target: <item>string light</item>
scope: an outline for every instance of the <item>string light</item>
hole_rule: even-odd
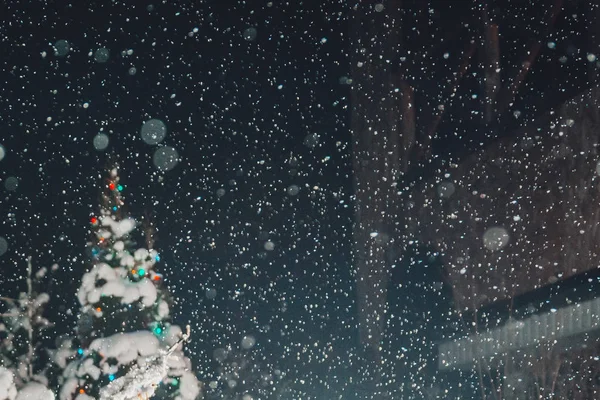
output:
[[[118,177],[113,176],[114,181],[109,181],[107,186],[110,191],[114,192],[111,197],[114,201],[112,206],[108,205],[104,210],[111,210],[116,213],[123,204],[119,193],[125,189],[121,184],[117,184]],[[138,268],[142,265],[137,264],[135,268],[130,269],[132,280],[139,280],[146,276],[156,282],[163,280],[163,274],[155,273],[150,267],[148,271],[143,268]],[[158,336],[164,334],[166,329],[161,326],[159,322],[150,323],[151,332]],[[92,247],[92,253],[95,257],[103,253],[102,247]],[[97,217],[93,216],[89,219],[93,226],[99,225],[100,221]],[[170,385],[174,387],[178,386],[180,383],[178,379],[170,379]],[[118,377],[113,373],[107,375],[109,382],[113,381]],[[83,387],[78,387],[77,392],[82,395],[86,395],[86,389]],[[100,244],[104,243],[107,239],[96,233]],[[84,348],[78,348],[77,353],[82,357],[85,353]],[[155,262],[160,262],[161,256],[156,252],[154,258]],[[103,311],[101,307],[94,308],[99,313]],[[100,353],[94,353],[103,358],[104,356]],[[128,304],[127,307],[132,309],[132,305]],[[165,380],[165,384],[169,381]]]

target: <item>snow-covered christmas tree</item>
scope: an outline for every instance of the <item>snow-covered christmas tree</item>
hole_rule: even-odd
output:
[[[42,345],[44,332],[52,325],[44,316],[44,310],[50,298],[49,294],[41,291],[42,284],[46,278],[47,268],[40,268],[34,273],[30,256],[27,261],[27,273],[26,278],[27,290],[20,293],[18,298],[0,297],[2,305],[0,313],[0,400],[53,400],[56,396],[48,387],[48,381],[46,374],[45,350]],[[56,265],[51,268],[56,269]]]
[[[192,371],[190,360],[183,354],[181,341],[182,330],[171,322],[169,293],[163,283],[163,277],[155,268],[160,259],[158,252],[153,248],[152,234],[146,234],[146,247],[136,247],[133,237],[137,225],[135,220],[127,216],[124,207],[123,187],[117,169],[112,168],[103,184],[100,212],[89,219],[94,238],[89,244],[92,267],[83,275],[77,295],[81,308],[78,318],[76,343],[81,347],[76,348],[77,358],[66,366],[59,396],[60,400],[81,400],[100,399],[112,381],[124,382],[137,371],[147,371],[150,364],[160,360],[165,363],[164,375],[150,388],[143,388],[144,382],[131,381],[128,387],[123,387],[122,392],[132,391],[137,394],[133,397],[122,397],[123,400],[144,398],[183,400],[194,400],[200,396],[200,385]],[[113,393],[111,398],[122,398]]]

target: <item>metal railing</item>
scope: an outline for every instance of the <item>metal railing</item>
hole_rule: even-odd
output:
[[[438,347],[438,366],[441,370],[470,368],[480,359],[490,359],[498,355],[522,349],[532,348],[543,342],[553,340],[560,341],[574,336],[592,332],[600,329],[600,297],[591,300],[552,310],[546,313],[532,316],[521,320],[510,319],[505,325],[484,332],[478,333],[446,343],[441,343]]]

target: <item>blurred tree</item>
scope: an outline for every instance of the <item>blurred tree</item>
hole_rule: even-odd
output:
[[[275,369],[266,358],[261,356],[254,346],[254,338],[250,336],[245,336],[240,346],[232,346],[216,349],[214,355],[215,360],[219,365],[217,378],[210,386],[212,390],[207,395],[207,399],[240,400],[265,399],[275,399],[285,386],[283,378]]]

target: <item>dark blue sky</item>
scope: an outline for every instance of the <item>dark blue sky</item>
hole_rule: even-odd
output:
[[[355,344],[356,327],[350,253],[352,211],[349,131],[347,126],[349,87],[339,82],[347,73],[344,3],[293,5],[261,3],[257,6],[203,2],[196,4],[89,4],[56,2],[30,12],[24,4],[12,4],[4,10],[13,17],[11,24],[4,24],[2,96],[0,102],[0,127],[6,156],[0,163],[0,178],[17,177],[19,184],[15,192],[2,188],[0,236],[7,238],[9,250],[3,257],[2,286],[16,293],[25,265],[22,254],[32,254],[37,264],[59,263],[61,268],[55,275],[52,317],[74,323],[78,280],[89,265],[85,256],[89,217],[96,211],[99,188],[109,153],[119,161],[128,211],[139,219],[149,209],[157,227],[162,269],[175,300],[175,322],[192,324],[195,334],[193,362],[204,379],[215,348],[238,344],[243,334],[255,335],[258,351],[281,369],[300,367],[316,371],[321,350],[332,343],[340,355]],[[151,160],[156,147],[143,143],[140,126],[151,117],[164,121],[169,132],[163,144],[174,147],[182,159],[173,171],[159,172]],[[95,150],[92,139],[101,131],[110,137],[106,151]],[[65,56],[55,56],[53,45],[60,40],[67,40],[73,49]],[[109,61],[99,64],[93,55],[101,47],[109,50]],[[319,346],[292,362],[304,346]],[[256,29],[256,39],[244,38],[248,28]],[[207,300],[205,291],[216,288],[216,298]],[[269,240],[275,249],[264,250]],[[58,329],[68,332],[68,322]]]
[[[342,83],[349,73],[349,3],[342,1],[253,1],[239,2],[73,2],[59,1],[38,3],[11,1],[1,5],[0,143],[7,151],[0,163],[0,234],[10,246],[1,259],[0,287],[12,295],[24,284],[17,278],[25,271],[24,255],[32,255],[38,264],[60,263],[55,277],[52,315],[72,323],[77,310],[75,291],[88,264],[85,254],[89,218],[97,209],[99,187],[109,153],[119,161],[128,210],[139,219],[149,210],[155,222],[165,277],[177,301],[175,322],[192,324],[196,332],[193,360],[203,374],[215,347],[238,343],[243,334],[256,335],[259,350],[273,363],[303,374],[333,365],[343,366],[357,344],[354,282],[351,274],[352,196],[351,140],[349,130],[350,86]],[[468,24],[474,12],[462,1],[433,1],[429,10],[407,1],[406,19],[415,29],[405,29],[404,57],[427,48],[427,56],[411,60],[409,82],[424,94],[417,102],[420,111],[438,103],[448,78],[460,63],[460,52],[474,30]],[[571,54],[585,47],[578,42],[581,22],[559,21],[556,51],[545,47],[518,104],[525,117],[533,116],[564,93],[562,89],[577,90],[586,70],[585,63],[559,62],[558,54]],[[464,153],[497,135],[473,128],[479,100],[472,97],[480,82],[475,70],[469,70],[460,92],[439,131],[435,152],[444,156],[449,152]],[[141,125],[150,118],[162,119],[169,131],[163,144],[175,148],[182,159],[174,169],[161,173],[152,162],[156,147],[143,143],[140,134]],[[500,1],[495,12],[511,29],[505,30],[507,66],[521,55],[530,34],[513,28],[528,20],[535,34],[540,19],[532,7],[521,17]],[[94,149],[93,138],[101,131],[110,137],[106,151]],[[54,45],[60,40],[68,41],[72,50],[65,56],[55,55]],[[104,64],[94,60],[97,49],[107,49],[110,55]],[[335,349],[322,368],[316,366],[326,348]],[[4,185],[9,177],[17,177],[19,186],[13,192]],[[417,267],[413,282],[432,278]],[[533,90],[549,79],[546,97]],[[215,299],[206,298],[207,289],[217,289]],[[561,31],[577,32],[564,41]],[[566,76],[566,85],[552,78]],[[427,164],[419,173],[433,173]]]

